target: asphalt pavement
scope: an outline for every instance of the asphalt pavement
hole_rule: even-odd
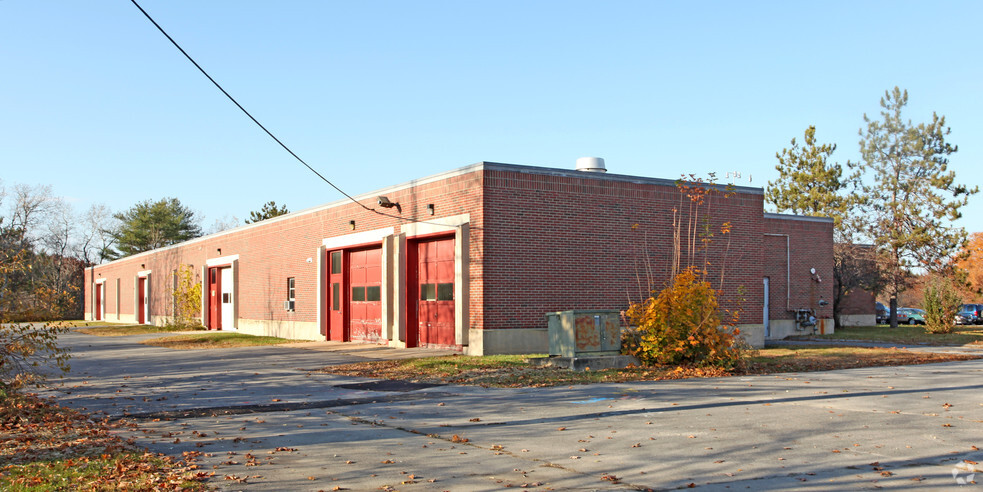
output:
[[[143,345],[138,342],[157,335],[99,337],[73,332],[60,338],[73,351],[72,370],[51,393],[64,405],[136,423],[137,428],[119,432],[155,452],[193,456],[203,471],[216,473],[208,484],[223,490],[650,490],[696,487],[705,490],[846,490],[887,488],[928,490],[975,489],[975,474],[983,468],[983,359],[949,363],[775,375],[514,389],[401,384],[311,372],[319,367],[356,361],[425,355],[436,352],[320,342],[299,345],[181,351]]]

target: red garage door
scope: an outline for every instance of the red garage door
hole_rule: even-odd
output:
[[[355,341],[367,341],[376,342],[382,339],[381,300],[381,248],[376,248],[353,251],[349,253],[349,286],[350,302],[349,306],[350,340]]]
[[[418,290],[416,298],[417,309],[419,345],[455,346],[454,275],[454,238],[419,241],[416,251],[418,260],[416,286]]]

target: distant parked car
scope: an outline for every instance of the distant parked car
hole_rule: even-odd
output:
[[[911,325],[918,324],[926,324],[924,316],[925,312],[924,310],[913,308],[898,308],[899,316],[899,324],[901,315],[903,311],[907,319],[907,324]]]
[[[875,324],[886,324],[889,320],[889,311],[881,302],[876,302],[875,307]]]
[[[960,312],[966,311],[971,313],[971,320],[968,324],[978,324],[983,323],[983,305],[973,304],[964,304],[960,306]]]
[[[965,304],[955,316],[955,324],[960,325],[964,325],[975,324],[977,321],[976,310],[970,307],[966,307]]]

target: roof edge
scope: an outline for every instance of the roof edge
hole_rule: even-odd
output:
[[[800,215],[796,214],[785,214],[765,212],[763,215],[765,219],[784,220],[792,220],[814,222],[834,223],[834,219],[829,217]]]

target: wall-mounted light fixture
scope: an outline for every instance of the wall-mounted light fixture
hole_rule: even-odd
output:
[[[381,207],[386,208],[396,208],[399,213],[401,213],[401,207],[399,203],[390,201],[386,196],[379,196],[377,202]]]
[[[141,263],[143,264],[140,265],[141,269],[145,269],[145,264]]]
[[[355,230],[356,225],[355,220],[350,220],[349,222],[349,226],[351,230]]]
[[[221,248],[217,248],[217,253],[220,254],[222,253],[222,249]]]
[[[434,204],[430,203],[432,204],[428,204],[426,208],[427,208],[428,215],[434,216],[435,210]]]

